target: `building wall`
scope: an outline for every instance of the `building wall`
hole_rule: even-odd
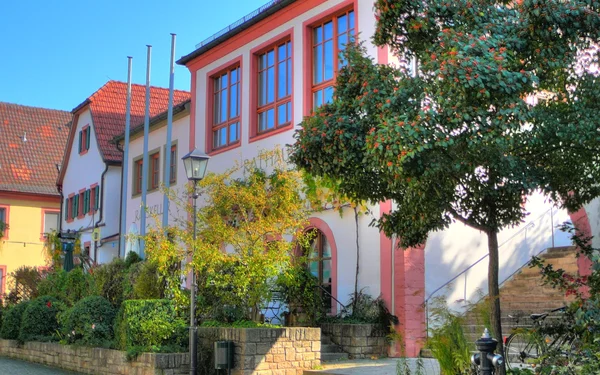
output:
[[[133,177],[135,173],[134,159],[143,156],[143,133],[134,136],[130,141],[129,156],[129,171],[127,193],[126,226],[128,234],[140,234],[141,194],[133,195]],[[177,144],[176,164],[177,168],[175,185],[170,185],[184,201],[183,190],[187,183],[187,179],[181,158],[189,152],[189,111],[174,116],[172,132],[172,142]],[[151,130],[148,140],[148,151],[159,149],[160,169],[160,182],[164,183],[166,139],[167,126],[165,121],[165,125]],[[146,212],[146,228],[156,227],[155,216],[161,223],[164,210],[163,203],[164,196],[160,190],[147,192],[146,203],[149,208]],[[174,225],[177,220],[185,220],[187,216],[185,211],[172,202],[169,206],[169,223]],[[132,240],[128,239],[128,243],[131,248]]]
[[[46,266],[47,257],[44,248],[43,229],[43,216],[44,210],[60,211],[60,198],[26,197],[8,193],[9,194],[0,194],[0,207],[8,207],[8,235],[0,240],[0,267],[3,271],[4,277],[22,266],[37,267]],[[6,280],[0,280],[0,295],[9,291]]]
[[[95,261],[103,263],[111,260],[118,252],[118,239],[116,243],[117,248],[115,252],[113,246],[101,248],[101,243],[93,240],[92,233],[97,224],[100,229],[100,238],[118,233],[119,221],[120,167],[109,167],[104,180],[105,186],[102,186],[102,175],[107,167],[102,158],[98,145],[92,117],[89,109],[84,109],[79,115],[74,132],[75,136],[70,151],[70,158],[64,175],[63,186],[63,194],[66,199],[71,194],[78,194],[80,190],[89,188],[96,184],[100,187],[104,205],[100,205],[98,211],[91,214],[87,212],[83,218],[75,218],[71,221],[66,220],[64,206],[61,224],[61,230],[73,230],[81,232],[81,242],[85,247],[88,243],[90,247],[90,254]],[[78,146],[79,132],[83,127],[88,125],[91,129],[90,146],[85,154],[80,155]],[[101,209],[105,210],[100,223]]]

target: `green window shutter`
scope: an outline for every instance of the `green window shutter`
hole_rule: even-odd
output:
[[[80,131],[79,134],[79,143],[78,141],[79,149],[79,153],[83,152],[82,151],[82,131]]]
[[[99,204],[99,196],[100,190],[99,186],[96,186],[94,189],[95,196],[94,207],[95,205],[94,210],[98,210]]]
[[[67,220],[69,219],[69,208],[68,201],[69,203],[69,198],[65,198],[64,209],[64,219]]]
[[[76,195],[74,198],[74,217],[78,217],[79,215],[79,195]]]
[[[84,193],[84,200],[83,211],[86,215],[89,211],[89,190],[86,190]]]
[[[91,128],[88,127],[87,131],[86,132],[86,150],[89,150],[90,146],[90,140],[91,132]]]

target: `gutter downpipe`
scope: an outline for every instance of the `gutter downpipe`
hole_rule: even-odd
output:
[[[173,117],[174,77],[174,68],[175,50],[176,34],[171,33],[171,55],[170,64],[169,87],[168,109],[167,120],[167,137],[165,151],[164,185],[167,190],[170,186],[171,164],[171,157]],[[166,190],[163,197],[163,212],[162,225],[164,230],[168,226],[169,202],[168,192]]]
[[[102,173],[101,175],[100,194],[99,217],[98,221],[94,224],[94,228],[98,228],[103,219],[104,199],[105,176],[109,168],[109,163],[104,164],[106,165],[105,169]],[[97,263],[98,244],[99,240],[98,241],[94,241],[94,263]]]
[[[128,68],[127,91],[126,111],[125,132],[124,148],[121,181],[121,211],[120,220],[119,257],[125,257],[126,243],[125,239],[127,231],[126,225],[127,205],[127,199],[129,168],[129,153],[130,131],[131,98],[131,87],[132,65],[132,57],[128,55]]]
[[[146,233],[146,202],[148,183],[149,164],[148,147],[149,124],[150,110],[150,81],[151,59],[151,54],[152,46],[147,44],[147,61],[146,84],[145,109],[144,127],[143,150],[142,183],[142,192],[140,214],[140,233],[141,237],[140,242],[140,257],[144,260],[145,246],[144,237]]]

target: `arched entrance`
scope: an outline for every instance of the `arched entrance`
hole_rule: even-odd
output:
[[[328,313],[334,314],[337,312],[336,303],[334,299],[337,298],[337,248],[333,234],[326,222],[318,218],[311,218],[307,231],[313,231],[311,241],[306,253],[308,270],[318,279],[321,286]]]

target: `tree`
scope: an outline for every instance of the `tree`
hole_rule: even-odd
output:
[[[172,266],[191,257],[197,273],[199,311],[212,318],[241,319],[258,321],[263,304],[269,301],[275,278],[289,267],[292,256],[299,243],[304,240],[303,230],[308,223],[308,207],[301,194],[301,176],[299,172],[288,168],[283,159],[281,149],[262,153],[257,158],[245,161],[220,174],[210,173],[198,184],[201,194],[197,216],[197,240],[193,241],[192,221],[187,219],[168,229],[160,228],[146,236],[147,258],[156,263],[161,274],[177,299],[185,298],[179,289],[181,276],[190,270],[184,268],[178,273]],[[176,204],[192,215],[192,209],[189,200],[172,197]]]
[[[524,197],[536,191],[544,192],[557,205],[574,211],[600,194],[600,185],[596,183],[600,174],[597,149],[600,145],[597,122],[600,111],[598,79],[592,68],[598,60],[595,47],[600,32],[599,1],[522,0],[514,1],[461,0],[450,2],[443,0],[406,1],[401,0],[376,0],[378,20],[373,42],[379,46],[388,46],[398,59],[415,58],[419,61],[419,74],[411,75],[406,68],[375,64],[361,44],[349,45],[344,53],[347,64],[338,72],[334,100],[303,120],[291,152],[291,161],[313,175],[337,179],[340,192],[354,200],[381,201],[391,199],[397,203],[396,208],[377,222],[386,235],[399,234],[402,247],[424,243],[429,232],[446,228],[455,220],[487,234],[489,253],[489,291],[493,304],[491,313],[495,337],[501,337],[498,279],[498,231],[521,223],[527,214],[522,205]],[[534,106],[525,99],[536,97],[545,92],[547,99]]]

